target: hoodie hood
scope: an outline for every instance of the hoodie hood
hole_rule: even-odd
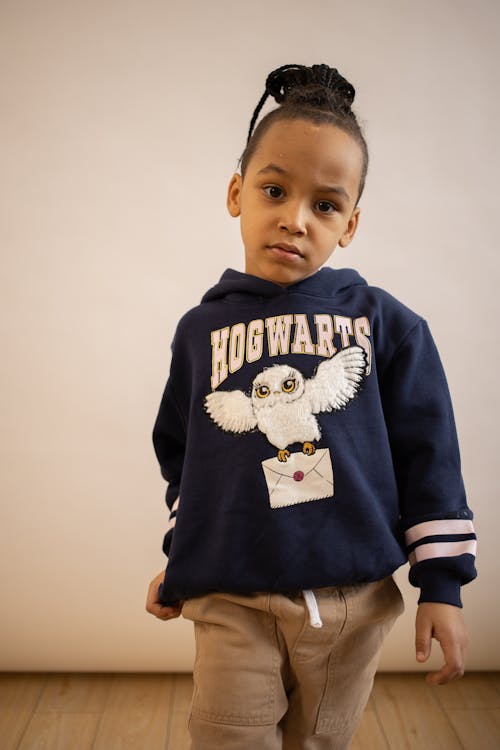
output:
[[[365,279],[354,269],[335,269],[328,267],[324,267],[309,277],[288,286],[283,286],[261,278],[232,269],[227,269],[222,275],[218,283],[207,291],[202,298],[201,303],[222,299],[237,302],[252,297],[261,298],[270,298],[297,293],[321,297],[332,297],[353,286],[366,285]]]

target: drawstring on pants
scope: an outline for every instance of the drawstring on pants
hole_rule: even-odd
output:
[[[309,614],[310,622],[311,626],[317,628],[321,628],[323,625],[320,615],[318,606],[317,601],[314,594],[312,590],[303,590],[303,594],[305,601]]]

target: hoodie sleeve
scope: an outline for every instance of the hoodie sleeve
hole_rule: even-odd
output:
[[[168,557],[170,549],[179,502],[179,494],[185,449],[186,433],[186,422],[176,395],[174,381],[174,374],[177,370],[176,361],[175,339],[172,348],[172,360],[170,374],[165,387],[154,426],[152,436],[154,448],[160,467],[162,476],[168,483],[165,499],[170,513],[169,521],[163,543],[163,551]]]
[[[452,406],[445,374],[434,342],[425,320],[420,319],[397,347],[384,373],[381,392],[400,500],[400,515],[410,567],[409,578],[411,584],[421,589],[419,602],[441,602],[461,606],[460,587],[476,577],[475,563],[476,537],[472,523],[473,515],[467,505],[461,472],[459,448]]]

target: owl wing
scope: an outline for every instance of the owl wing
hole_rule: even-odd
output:
[[[340,351],[331,358],[322,362],[317,369],[316,374],[305,382],[305,394],[309,400],[311,411],[315,414],[320,412],[340,409],[346,406],[348,402],[357,395],[363,379],[366,367],[366,357],[363,349],[357,346],[353,346]]]
[[[251,398],[247,396],[240,390],[234,391],[227,391],[213,392],[206,396],[205,403],[205,409],[216,424],[224,430],[231,432],[242,433],[253,429],[258,425],[254,413]]]

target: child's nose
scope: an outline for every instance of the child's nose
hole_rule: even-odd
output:
[[[283,207],[283,212],[281,215],[279,224],[280,228],[285,230],[294,235],[302,235],[306,233],[307,229],[306,210],[302,204],[289,202],[286,206]]]

